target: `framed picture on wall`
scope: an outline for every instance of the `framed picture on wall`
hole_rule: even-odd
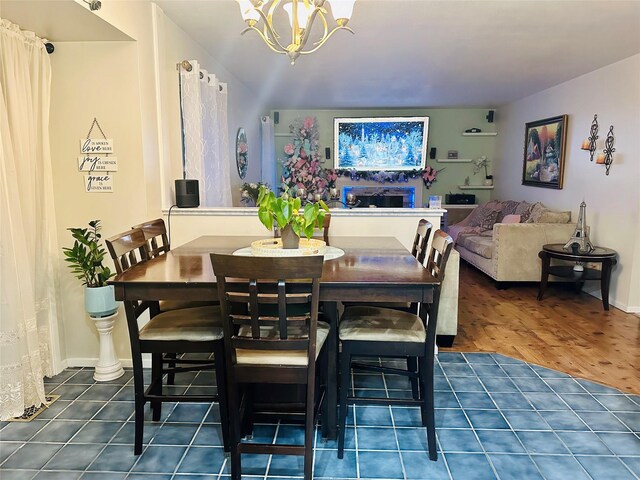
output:
[[[526,123],[522,183],[524,185],[557,189],[563,189],[563,180],[567,122],[567,114],[532,122]]]

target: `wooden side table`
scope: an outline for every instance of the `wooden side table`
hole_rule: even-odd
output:
[[[601,280],[601,293],[604,310],[609,311],[609,292],[611,272],[612,268],[617,262],[617,252],[611,249],[603,247],[597,247],[590,253],[581,253],[576,250],[569,252],[563,249],[564,244],[545,244],[538,255],[542,261],[541,282],[537,299],[541,301],[548,282],[548,275],[552,275],[570,279],[580,285],[587,280]],[[582,271],[576,271],[572,265],[550,265],[552,258],[574,262],[589,263],[602,263],[602,269],[600,270],[584,266]]]

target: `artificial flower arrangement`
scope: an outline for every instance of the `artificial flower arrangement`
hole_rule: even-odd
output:
[[[368,180],[380,183],[407,182],[411,179],[422,178],[425,187],[429,189],[436,180],[437,176],[444,168],[437,170],[430,166],[426,166],[424,170],[415,170],[399,172],[381,171],[359,171],[351,169],[346,169],[334,170],[336,176],[342,176],[349,177],[351,181]]]
[[[258,203],[258,217],[262,224],[271,231],[276,223],[280,229],[284,248],[298,248],[299,236],[303,235],[310,239],[315,229],[323,226],[325,215],[329,210],[327,206],[323,201],[306,203],[303,209],[301,198],[290,196],[287,189],[279,198],[267,187],[263,185],[259,190]]]
[[[263,186],[269,189],[269,184],[260,182],[254,183],[249,183],[245,182],[240,188],[241,192],[241,202],[247,205],[253,203],[253,205],[257,205],[259,194],[260,188]]]
[[[474,175],[478,173],[483,167],[485,172],[485,177],[489,177],[487,168],[490,163],[490,160],[484,155],[480,157],[473,160],[472,161],[472,162],[474,166]]]
[[[283,160],[282,189],[287,189],[294,193],[301,189],[305,190],[305,198],[312,199],[317,194],[325,198],[327,189],[326,170],[321,166],[322,161],[319,152],[319,135],[316,117],[307,117],[303,120],[297,119],[290,127],[290,132],[293,137],[293,142],[284,145],[284,152],[287,158]]]

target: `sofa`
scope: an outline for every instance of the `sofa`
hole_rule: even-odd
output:
[[[482,271],[498,282],[519,282],[540,281],[541,273],[541,261],[537,255],[545,243],[566,243],[575,230],[575,224],[571,222],[571,211],[561,212],[550,210],[541,203],[533,203],[510,201],[492,201],[477,207],[462,221],[448,227],[448,232],[455,241],[455,247],[461,258]]]

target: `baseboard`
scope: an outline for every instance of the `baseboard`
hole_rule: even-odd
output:
[[[99,358],[69,358],[64,360],[65,368],[91,367],[92,369],[97,363]],[[143,368],[151,368],[151,359],[150,354],[143,354]],[[124,368],[132,368],[132,359],[120,359],[121,363]]]

